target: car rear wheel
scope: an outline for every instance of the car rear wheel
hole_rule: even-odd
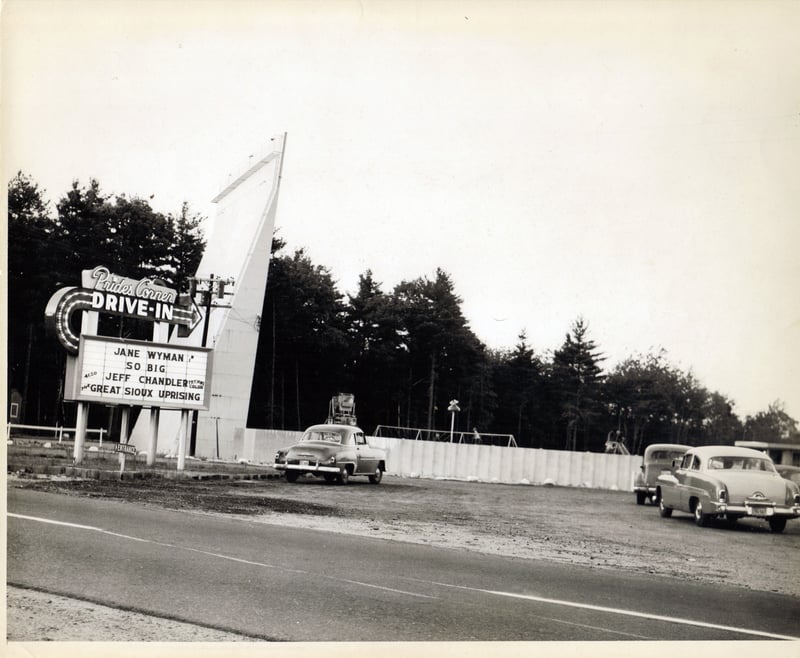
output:
[[[374,484],[378,484],[382,481],[383,471],[381,467],[382,466],[378,466],[373,474],[369,475],[369,479],[370,483]]]
[[[673,510],[665,505],[664,502],[663,497],[659,497],[659,512],[661,517],[666,518],[671,517]]]
[[[292,470],[286,470],[285,475],[286,481],[292,483],[296,482],[299,476],[299,472]]]
[[[770,528],[773,533],[782,533],[786,525],[787,519],[782,517],[778,517],[769,519],[769,524]]]
[[[698,500],[695,505],[694,510],[694,517],[696,525],[700,527],[704,527],[708,525],[710,518],[710,516],[704,513],[701,501]]]
[[[636,492],[636,501],[637,505],[644,505],[645,501],[647,497],[645,492]]]

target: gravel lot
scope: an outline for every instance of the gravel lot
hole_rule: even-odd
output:
[[[271,524],[280,524],[529,559],[552,560],[603,569],[618,569],[800,596],[800,521],[790,522],[784,534],[772,534],[764,522],[744,520],[731,530],[724,525],[698,529],[690,516],[677,513],[670,519],[662,519],[653,505],[637,506],[632,493],[582,489],[399,478],[387,476],[379,486],[370,485],[365,479],[354,479],[346,486],[329,485],[312,477],[292,485],[278,479],[255,481],[182,481],[178,480],[108,481],[8,476],[8,487],[32,488],[67,495],[98,496],[202,514],[241,516]],[[8,640],[40,640],[108,639],[108,627],[99,622],[104,614],[119,613],[93,604],[10,587],[8,602]],[[202,638],[194,627],[126,612],[125,623],[114,629],[114,639],[123,640],[163,639],[192,641],[236,639],[228,634],[204,628]],[[86,617],[94,619],[102,637],[95,637]]]

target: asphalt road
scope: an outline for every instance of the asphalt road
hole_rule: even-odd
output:
[[[594,569],[545,561],[517,559],[325,532],[261,524],[254,520],[156,509],[105,500],[12,489],[8,493],[8,541],[7,578],[9,583],[243,634],[257,639],[299,641],[452,641],[763,640],[799,637],[800,600],[791,597],[730,587],[699,584],[655,576]]]

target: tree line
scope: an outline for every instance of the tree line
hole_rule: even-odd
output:
[[[184,203],[176,213],[164,215],[153,210],[148,200],[104,193],[95,179],[83,186],[77,180],[56,203],[54,214],[45,200],[45,193],[30,176],[20,172],[8,183],[8,356],[7,391],[18,391],[23,401],[21,423],[48,426],[74,424],[75,405],[62,402],[62,389],[65,361],[65,351],[45,330],[44,313],[47,302],[59,288],[81,285],[81,271],[103,264],[113,272],[135,279],[154,277],[162,280],[167,287],[183,290],[199,263],[206,244],[200,230],[201,218]],[[119,316],[100,316],[99,334],[148,340],[152,335],[152,323]],[[97,418],[109,410],[93,404],[90,426],[108,426],[108,418]]]
[[[328,400],[339,391],[355,394],[359,423],[370,433],[378,425],[450,430],[449,400],[459,399],[455,430],[485,434],[512,434],[520,447],[602,451],[608,436],[623,436],[630,451],[639,453],[651,442],[671,442],[687,444],[730,443],[739,439],[798,441],[797,422],[786,414],[779,400],[754,416],[739,418],[729,397],[704,387],[692,374],[670,364],[666,351],[631,356],[606,371],[603,350],[591,339],[589,323],[580,316],[566,329],[562,345],[549,353],[531,346],[524,329],[511,349],[490,350],[471,330],[451,276],[439,268],[431,275],[401,282],[386,292],[369,269],[360,276],[355,293],[340,293],[328,267],[314,263],[302,249],[286,254],[284,241],[274,236],[268,278],[261,318],[248,427],[298,430],[325,419]],[[56,205],[56,215],[49,213],[42,192],[31,178],[20,173],[9,184],[9,388],[26,392],[25,422],[36,424],[68,423],[75,410],[59,401],[64,354],[44,332],[43,311],[48,298],[62,285],[77,285],[81,271],[101,264],[132,278],[156,276],[177,290],[185,290],[206,246],[199,228],[202,219],[185,202],[175,215],[155,213],[147,200],[102,194],[95,179],[83,188],[77,180]],[[120,317],[106,319],[103,333],[143,339],[144,323]]]

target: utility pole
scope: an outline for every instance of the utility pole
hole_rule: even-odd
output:
[[[190,281],[190,295],[194,298],[199,292],[202,297],[201,304],[204,309],[204,320],[201,347],[206,347],[209,329],[211,312],[213,308],[231,308],[230,304],[221,303],[217,300],[224,300],[224,296],[233,292],[226,292],[226,286],[234,284],[233,278],[224,279],[217,277],[212,273],[209,278],[193,277]],[[198,415],[198,410],[194,409],[192,415],[189,448],[189,456],[195,456],[196,446]]]

